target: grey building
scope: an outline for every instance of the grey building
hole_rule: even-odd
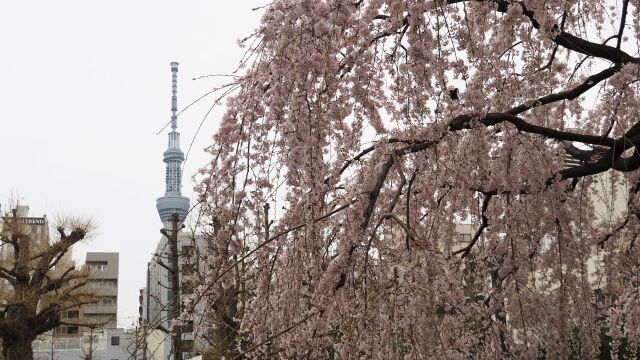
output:
[[[90,277],[87,287],[98,296],[95,303],[83,305],[77,308],[66,310],[61,313],[62,320],[67,324],[59,326],[50,333],[41,335],[33,344],[34,354],[35,359],[77,360],[91,351],[95,359],[116,360],[129,359],[131,335],[123,329],[117,327],[117,310],[119,266],[119,253],[113,252],[87,252],[84,266],[90,273]]]
[[[61,316],[63,321],[71,324],[75,323],[89,325],[90,327],[75,325],[63,325],[56,328],[53,332],[59,337],[79,337],[83,333],[93,329],[109,329],[117,327],[118,274],[119,262],[119,253],[97,252],[88,252],[86,256],[84,267],[90,271],[90,278],[87,287],[98,296],[97,301],[92,304],[86,304],[80,307],[62,312]]]
[[[117,328],[118,277],[119,275],[119,254],[106,252],[88,252],[86,256],[85,266],[91,273],[91,279],[88,284],[96,293],[99,297],[97,303],[81,306],[81,322],[91,324],[99,324],[100,328]]]

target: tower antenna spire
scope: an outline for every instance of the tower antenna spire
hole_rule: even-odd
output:
[[[172,82],[172,93],[171,110],[172,114],[171,119],[171,126],[173,132],[177,129],[177,78],[178,68],[179,62],[171,62]]]

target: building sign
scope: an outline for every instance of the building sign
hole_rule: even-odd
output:
[[[22,224],[33,225],[45,225],[45,220],[47,220],[43,217],[20,217],[16,219],[18,223]],[[2,219],[6,222],[10,222],[12,218],[13,217],[5,217]]]
[[[45,223],[45,218],[34,218],[28,217],[30,218],[19,218],[18,221],[25,224],[32,225],[44,225]]]

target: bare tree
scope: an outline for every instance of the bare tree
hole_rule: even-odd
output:
[[[148,328],[145,323],[140,323],[130,330],[130,336],[131,340],[128,344],[126,350],[127,355],[128,355],[127,359],[133,360],[134,359],[138,359],[147,360],[147,343],[146,338],[148,334]]]
[[[6,360],[33,360],[32,342],[40,335],[60,325],[61,311],[94,302],[94,296],[84,288],[88,280],[88,273],[77,268],[70,258],[70,251],[73,246],[86,238],[91,226],[89,221],[68,218],[57,225],[57,235],[54,241],[49,240],[36,244],[32,239],[26,219],[19,216],[15,208],[10,215],[2,218],[2,231],[0,235],[0,248],[2,249],[0,261],[0,280],[3,294],[0,304],[0,336],[3,348],[2,353]]]
[[[102,327],[102,324],[97,324],[95,325],[91,325],[87,326],[88,328],[87,341],[84,343],[87,345],[84,349],[83,355],[81,357],[82,360],[97,360],[95,353],[97,340],[102,333],[102,331],[97,330]]]

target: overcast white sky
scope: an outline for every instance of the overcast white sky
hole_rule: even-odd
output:
[[[97,225],[97,233],[92,241],[75,249],[75,258],[83,262],[85,251],[112,251],[120,253],[120,275],[118,309],[119,324],[126,327],[137,319],[138,289],[144,286],[146,264],[160,237],[160,222],[154,202],[164,191],[164,166],[161,153],[166,149],[166,132],[155,135],[170,118],[170,61],[180,61],[178,81],[178,107],[182,108],[208,90],[229,79],[211,78],[194,81],[194,77],[214,73],[229,73],[235,69],[243,51],[237,46],[237,40],[251,33],[258,23],[261,12],[251,10],[266,3],[258,0],[220,1],[113,0],[108,1],[68,0],[48,1],[4,1],[0,6],[0,151],[3,157],[0,179],[0,201],[3,211],[8,210],[8,200],[18,195],[22,203],[28,205],[33,216],[45,214],[54,219],[60,213],[91,217]],[[195,131],[212,102],[207,99],[184,113],[178,120],[184,152],[195,135],[195,142],[186,163],[182,194],[193,198],[191,175],[209,160],[202,149],[209,144],[224,109],[219,108],[211,113],[197,136]]]

